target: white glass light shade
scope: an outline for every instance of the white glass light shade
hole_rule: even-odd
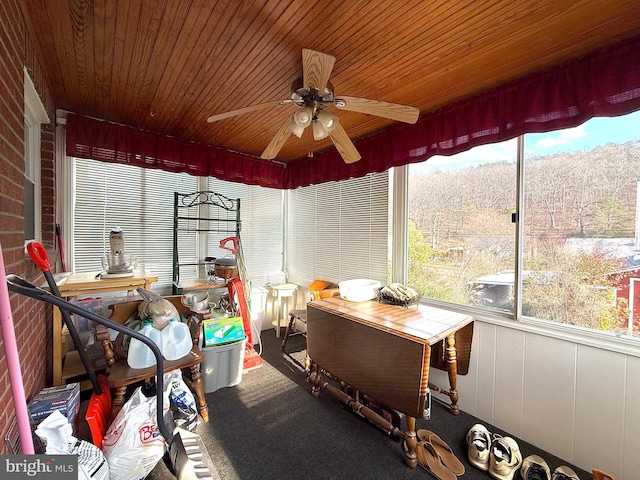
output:
[[[313,116],[313,112],[311,108],[307,107],[297,110],[294,114],[294,119],[295,123],[303,128],[303,129],[311,123]]]
[[[329,133],[324,127],[320,121],[318,120],[317,120],[313,122],[313,135],[315,140],[321,140],[327,137]]]
[[[290,124],[289,129],[291,132],[299,138],[301,138],[302,135],[306,127],[298,124],[294,122],[295,123]]]
[[[326,111],[322,110],[317,113],[317,118],[327,132],[331,132],[338,120],[336,116]]]

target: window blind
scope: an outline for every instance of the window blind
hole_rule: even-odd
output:
[[[368,278],[387,283],[389,259],[388,254],[388,211],[389,177],[388,172],[368,174],[364,177],[337,182],[330,182],[291,190],[288,194],[287,242],[286,261],[289,281],[302,285],[310,285],[316,278],[337,283],[344,280],[359,278]]]
[[[187,193],[198,191],[198,177],[187,174],[74,158],[72,259],[74,272],[102,271],[101,257],[109,250],[109,231],[119,225],[124,231],[126,253],[137,255],[140,264],[158,276],[158,282],[153,288],[162,294],[170,294],[172,278],[174,192]],[[240,184],[208,178],[209,189],[228,197],[241,199],[242,243],[249,277],[257,286],[267,282],[270,272],[282,270],[282,191]],[[197,235],[181,234],[179,238],[181,263],[201,261]],[[205,255],[221,257],[230,252],[219,248],[220,238],[210,237],[206,242]],[[181,268],[181,279],[192,279],[204,273],[195,269]],[[192,252],[190,258],[183,258],[185,252]]]

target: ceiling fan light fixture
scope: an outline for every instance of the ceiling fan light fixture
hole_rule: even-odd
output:
[[[317,113],[317,119],[321,124],[323,128],[327,131],[327,133],[332,131],[339,119],[334,115],[324,110],[322,110]]]
[[[313,110],[309,107],[305,107],[298,110],[294,113],[294,120],[296,125],[302,127],[303,129],[308,126],[311,122],[313,118]]]
[[[318,141],[327,138],[329,134],[329,132],[322,124],[319,120],[315,120],[314,122],[313,120],[313,132],[314,140]]]
[[[294,122],[290,124],[289,129],[296,137],[301,138],[302,135],[306,127],[298,124],[294,121]]]

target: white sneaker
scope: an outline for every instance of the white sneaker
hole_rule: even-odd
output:
[[[480,424],[476,424],[472,426],[467,434],[466,439],[468,447],[468,458],[470,463],[475,467],[486,472],[489,466],[489,454],[491,443],[491,437],[490,433],[484,425]]]
[[[494,439],[491,445],[489,456],[489,474],[494,478],[498,480],[512,480],[516,471],[519,469],[522,463],[522,456],[516,441],[510,437],[501,437],[494,435]]]

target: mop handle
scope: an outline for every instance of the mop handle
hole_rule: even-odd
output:
[[[237,253],[238,249],[239,237],[228,237],[226,238],[221,240],[219,244],[220,248],[228,250],[235,254]],[[234,242],[233,243],[233,247],[229,247],[225,245],[230,241]]]
[[[0,318],[2,335],[7,364],[8,368],[13,399],[19,431],[19,435],[23,454],[31,455],[35,453],[32,434],[30,425],[29,416],[25,394],[13,321],[12,316],[3,258],[1,246],[0,247]]]

